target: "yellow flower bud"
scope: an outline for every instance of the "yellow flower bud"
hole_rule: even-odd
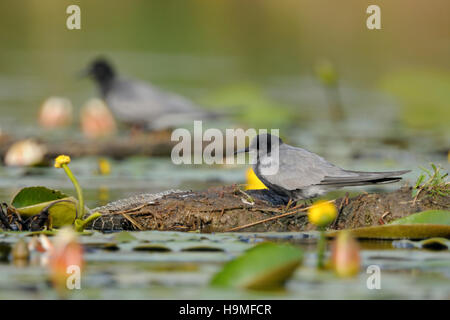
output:
[[[319,227],[325,227],[331,223],[336,219],[337,215],[337,210],[335,206],[332,202],[320,200],[315,203],[308,211],[308,216],[309,222]]]
[[[98,173],[102,175],[109,175],[111,172],[111,166],[108,160],[104,158],[100,158],[98,161]]]
[[[338,80],[338,75],[334,66],[331,62],[327,60],[323,60],[316,63],[315,70],[316,74],[319,79],[323,84],[329,86],[335,86]]]
[[[71,160],[69,156],[65,155],[59,155],[55,160],[54,168],[60,168],[65,164],[69,164]]]

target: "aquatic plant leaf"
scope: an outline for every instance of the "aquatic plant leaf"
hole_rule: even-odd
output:
[[[54,200],[60,200],[58,199],[68,198],[69,196],[59,191],[50,189],[42,186],[37,186],[33,187],[27,187],[22,189],[14,196],[12,202],[11,200],[11,205],[16,208],[28,207],[37,204]]]
[[[258,245],[252,248],[237,258],[225,264],[222,270],[217,273],[211,281],[211,286],[230,287],[236,287],[250,289],[269,289],[281,286],[292,274],[301,263],[303,255],[301,250],[295,246],[278,244],[267,242]]]
[[[93,221],[98,218],[101,217],[101,213],[97,212],[96,212],[92,214],[85,219],[75,219],[74,223],[75,227],[75,231],[79,232],[83,232],[86,227],[92,223],[92,221]]]
[[[137,238],[133,236],[130,232],[125,231],[121,231],[123,232],[118,233],[114,236],[114,240],[119,243],[125,243],[134,241],[138,240]]]
[[[138,245],[133,247],[133,250],[135,251],[139,251],[158,252],[168,252],[172,251],[170,248],[164,245],[160,244],[140,244]]]
[[[446,250],[450,249],[450,240],[443,238],[429,238],[431,239],[426,239],[421,241],[401,240],[395,241],[391,244],[396,248],[407,249],[417,248],[421,249],[440,250]]]
[[[193,252],[193,251],[202,252],[222,252],[226,251],[222,248],[218,246],[215,246],[206,244],[202,245],[201,244],[199,245],[194,245],[183,248],[182,251]]]
[[[429,238],[431,239],[426,239],[420,242],[421,248],[436,250],[450,249],[450,242],[448,239],[442,238]]]
[[[421,212],[412,214],[403,218],[397,219],[389,223],[392,224],[398,225],[401,224],[437,224],[450,225],[450,211],[436,210],[429,210]]]
[[[450,238],[450,226],[439,224],[423,224],[417,223],[415,224],[400,225],[392,224],[388,224],[380,226],[365,227],[352,229],[347,229],[353,236],[362,239],[423,239],[433,237],[439,237]],[[335,237],[340,231],[327,232],[327,237]]]
[[[40,213],[43,209],[52,204],[54,204],[49,208],[49,212],[51,219],[52,226],[57,228],[66,225],[70,225],[74,222],[77,217],[77,200],[72,197],[62,199],[39,203],[24,207],[16,208],[16,209],[22,217],[27,218],[35,215]],[[66,201],[60,201],[62,200],[68,200]]]

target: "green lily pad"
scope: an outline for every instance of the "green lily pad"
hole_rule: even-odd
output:
[[[77,217],[77,201],[74,197],[70,197],[57,200],[40,203],[25,207],[15,209],[20,213],[20,215],[26,218],[40,213],[43,209],[52,204],[54,204],[50,207],[49,211],[52,221],[52,226],[58,228],[67,225],[72,225]]]
[[[432,238],[430,239],[426,239],[422,241],[420,241],[421,245],[421,247],[427,249],[438,250],[449,249],[450,247],[450,242],[448,239],[442,238]]]
[[[205,244],[206,245],[193,245],[182,249],[182,251],[192,252],[196,251],[201,252],[224,252],[224,249],[218,246],[209,245]]]
[[[350,232],[354,237],[362,239],[423,239],[433,237],[437,237],[450,238],[450,226],[438,224],[423,224],[415,223],[417,224],[400,225],[390,224],[379,226],[365,227],[353,229],[347,229],[346,231]],[[327,237],[335,237],[340,231],[327,232]]]
[[[417,213],[395,220],[390,223],[391,225],[393,224],[397,225],[402,224],[402,225],[409,224],[435,224],[450,225],[450,211],[436,210],[430,210]]]
[[[50,205],[52,205],[49,210],[53,226],[57,228],[66,225],[71,225],[77,217],[77,200],[59,191],[50,189],[42,186],[38,186],[36,187],[27,187],[20,190],[14,197],[11,204],[23,218],[28,218],[38,214],[45,208]]]
[[[56,230],[41,230],[39,231],[30,231],[32,232],[25,231],[24,234],[25,236],[30,237],[31,237],[39,235],[53,236],[57,235],[58,231]],[[84,231],[82,232],[77,232],[77,235],[80,236],[91,236],[93,233],[89,231]],[[17,233],[16,231],[15,233]]]
[[[16,208],[28,207],[33,205],[60,199],[68,198],[69,196],[59,191],[50,189],[42,186],[37,186],[35,187],[27,187],[22,189],[16,194],[11,202],[11,205]]]
[[[125,231],[121,231],[123,232],[118,233],[114,236],[114,240],[119,243],[125,243],[135,241],[137,240],[137,238],[133,236],[130,232]]]
[[[403,240],[395,241],[391,244],[396,248],[417,248],[421,249],[440,250],[448,250],[450,247],[450,240],[443,238],[429,238],[431,239],[427,239],[420,241]]]
[[[160,244],[141,244],[134,247],[133,248],[134,251],[139,251],[158,252],[168,252],[172,251],[170,248],[164,245]]]
[[[290,245],[285,245],[266,242],[253,247],[242,255],[226,264],[221,271],[216,274],[211,281],[211,286],[230,287],[236,287],[250,289],[270,289],[280,287],[293,273],[300,264],[303,256],[302,251],[297,247]]]

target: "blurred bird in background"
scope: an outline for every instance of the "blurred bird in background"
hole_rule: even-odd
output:
[[[152,85],[136,80],[123,78],[118,76],[113,66],[106,60],[101,57],[92,62],[83,75],[91,78],[97,83],[102,97],[115,116],[117,120],[125,124],[148,130],[162,130],[190,123],[195,120],[205,120],[215,118],[219,115],[202,109],[186,98],[176,94],[164,91]]]

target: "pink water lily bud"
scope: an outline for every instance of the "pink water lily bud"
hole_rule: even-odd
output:
[[[39,123],[42,127],[47,128],[54,128],[63,127],[68,125],[72,122],[73,116],[73,108],[71,103],[69,99],[61,97],[51,97],[45,100],[40,109],[39,116]]]
[[[40,242],[43,248],[46,252],[52,252],[54,248],[53,244],[52,243],[46,235],[42,234],[39,237]]]
[[[39,236],[34,236],[28,244],[28,248],[30,251],[34,251],[42,253],[47,252],[47,253],[51,253],[53,249],[53,245],[46,235],[42,234],[38,237]]]
[[[68,278],[71,274],[71,269],[76,268],[81,271],[84,265],[83,252],[83,248],[79,242],[78,243],[77,235],[72,228],[69,227],[60,229],[53,242],[54,248],[50,255],[49,263],[50,275],[52,282],[56,289],[60,290],[66,288]]]
[[[337,275],[341,277],[350,277],[355,275],[359,273],[361,260],[359,250],[360,252],[359,246],[356,240],[352,237],[350,233],[346,231],[341,231],[336,238],[333,243],[332,248],[332,265]]]
[[[98,99],[91,99],[84,105],[81,111],[81,119],[80,119],[82,131],[85,136],[89,138],[96,138],[108,136],[113,135],[117,131],[117,127],[116,122],[112,114],[106,105],[102,100]]]
[[[46,251],[45,250],[43,246],[42,246],[40,241],[38,237],[37,236],[33,236],[33,237],[28,244],[28,247],[29,251],[33,252],[34,251],[42,253]]]
[[[43,161],[44,157],[46,153],[46,148],[32,139],[27,139],[16,142],[12,145],[10,147],[6,153],[4,161],[7,166],[32,166],[38,164]]]

